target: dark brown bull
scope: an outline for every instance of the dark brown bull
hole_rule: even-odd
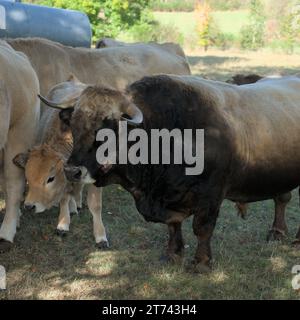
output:
[[[71,127],[74,140],[74,148],[66,169],[67,177],[71,180],[78,181],[91,175],[98,187],[113,183],[119,183],[132,194],[138,210],[147,221],[167,223],[170,237],[167,253],[169,259],[176,259],[182,256],[184,247],[181,231],[181,223],[186,217],[193,215],[193,230],[198,240],[198,246],[191,266],[199,266],[201,271],[207,270],[211,261],[211,251],[210,244],[221,204],[225,198],[235,202],[252,202],[270,199],[289,192],[300,186],[300,79],[296,77],[262,81],[248,86],[236,86],[189,76],[170,76],[162,75],[144,78],[130,85],[125,94],[108,88],[90,86],[84,90],[72,113],[69,108],[60,112],[60,116],[63,122]],[[97,162],[96,155],[100,142],[95,140],[95,130],[110,128],[117,132],[120,119],[129,119],[130,123],[138,125],[148,133],[153,129],[197,129],[205,129],[205,145],[204,170],[202,174],[190,176],[185,175],[186,164],[154,165],[110,164]],[[300,228],[294,243],[300,245]]]

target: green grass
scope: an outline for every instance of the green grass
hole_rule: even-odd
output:
[[[86,211],[81,217],[73,217],[71,233],[62,240],[54,235],[56,216],[53,210],[44,214],[26,216],[22,218],[22,227],[16,239],[16,246],[12,251],[1,256],[1,263],[7,268],[8,278],[8,290],[0,293],[0,299],[158,299],[298,299],[299,295],[291,287],[292,276],[291,271],[292,266],[300,263],[300,252],[291,248],[290,243],[297,230],[300,221],[297,197],[295,196],[288,210],[288,223],[290,230],[290,237],[283,243],[266,243],[265,238],[273,217],[273,202],[269,201],[251,205],[247,221],[237,218],[233,204],[227,201],[223,205],[212,243],[214,256],[214,267],[212,273],[208,275],[187,274],[183,266],[162,266],[158,260],[167,239],[165,226],[146,222],[136,212],[133,202],[125,191],[115,187],[105,189],[104,218],[111,240],[111,249],[107,251],[99,251],[94,246],[91,228],[91,218]],[[192,258],[196,243],[189,219],[184,225],[184,236],[188,247],[186,251],[186,261]]]
[[[217,11],[212,14],[213,17],[220,30],[224,33],[230,33],[236,36],[238,35],[243,25],[247,24],[248,16],[249,12],[245,10],[242,10],[238,11]]]
[[[160,23],[164,24],[168,24],[175,25],[179,30],[185,37],[190,37],[191,33],[195,33],[196,23],[196,18],[194,12],[154,12],[154,16]],[[230,33],[237,36],[242,26],[247,23],[248,11],[242,10],[237,11],[217,11],[212,13],[213,18],[220,29],[223,33]]]

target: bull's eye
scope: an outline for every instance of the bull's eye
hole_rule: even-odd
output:
[[[47,185],[48,184],[54,181],[55,177],[53,176],[51,177],[49,177],[47,181]]]

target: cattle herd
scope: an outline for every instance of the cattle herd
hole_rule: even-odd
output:
[[[257,75],[236,75],[227,83],[203,79],[192,75],[183,50],[176,44],[139,43],[128,44],[109,39],[100,39],[95,49],[72,48],[44,39],[29,38],[0,40],[0,143],[1,183],[6,205],[5,215],[0,230],[0,252],[8,251],[12,247],[17,228],[20,224],[21,206],[23,202],[25,209],[41,212],[59,204],[59,214],[56,232],[64,236],[69,230],[71,213],[77,213],[82,207],[82,190],[87,183],[87,204],[93,218],[93,231],[97,247],[103,249],[109,246],[102,218],[102,187],[112,184],[119,184],[132,195],[139,213],[148,221],[164,223],[168,226],[169,240],[164,261],[181,261],[184,248],[181,226],[184,219],[193,215],[193,232],[199,241],[194,258],[189,265],[195,271],[205,272],[210,270],[212,258],[210,244],[222,201],[226,199],[236,202],[239,213],[244,217],[249,202],[275,199],[275,214],[273,226],[268,235],[268,239],[280,239],[286,235],[285,208],[291,197],[291,191],[300,185],[300,77],[296,75],[284,77],[261,77]],[[198,175],[185,175],[183,164],[113,164],[99,163],[96,158],[97,150],[102,143],[96,139],[97,130],[108,128],[120,134],[118,124],[121,119],[127,121],[129,131],[137,127],[149,132],[154,129],[204,130],[204,171]],[[300,248],[300,228],[293,244]]]

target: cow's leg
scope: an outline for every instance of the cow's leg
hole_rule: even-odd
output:
[[[96,243],[97,247],[100,249],[105,249],[109,247],[109,245],[106,234],[105,228],[102,221],[102,188],[98,188],[93,185],[89,185],[88,190],[87,201],[88,207],[92,215],[93,219],[93,230]]]
[[[83,184],[79,183],[74,183],[73,189],[74,195],[75,200],[77,208],[77,211],[80,212],[82,208],[82,198]]]
[[[181,228],[182,224],[181,222],[178,222],[174,223],[168,223],[169,239],[167,251],[167,254],[162,256],[160,260],[163,262],[180,262],[182,257],[183,257],[184,245],[184,240],[183,240]]]
[[[20,208],[20,204],[23,198],[23,195],[25,183],[24,171],[16,166],[14,164],[12,160],[18,153],[26,152],[30,145],[30,136],[25,136],[22,132],[23,137],[19,136],[16,128],[11,128],[9,134],[7,144],[4,151],[4,167],[3,167],[6,209],[4,219],[0,229],[0,253],[9,250],[12,244],[16,231],[17,226],[19,226],[21,213]],[[23,141],[22,138],[28,138],[28,141]]]
[[[298,249],[300,249],[300,226],[296,235],[296,239],[293,241],[292,245]],[[298,189],[299,195],[300,197],[300,188]]]
[[[76,201],[74,197],[75,196],[71,196],[69,202],[69,210],[70,214],[78,214],[77,206]]]
[[[292,244],[294,244],[292,245],[298,249],[300,249],[300,226],[296,235],[296,239],[294,240]]]
[[[288,231],[287,224],[286,226],[285,219],[285,210],[288,203],[291,199],[292,195],[289,191],[288,193],[282,194],[274,198],[275,206],[275,215],[273,223],[272,228],[269,232],[267,237],[267,241],[276,240],[283,240],[283,239],[286,235]]]
[[[65,193],[60,202],[60,210],[57,227],[56,234],[63,237],[64,236],[68,233],[69,229],[70,221],[70,215],[69,204],[71,196],[69,193]]]

